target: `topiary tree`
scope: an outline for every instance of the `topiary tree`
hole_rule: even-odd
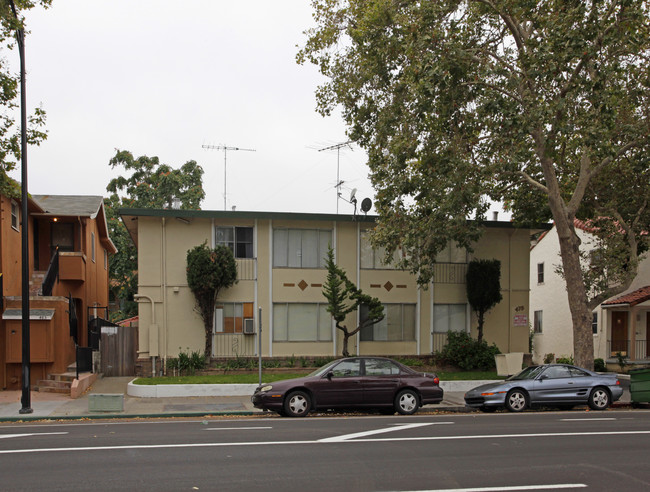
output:
[[[219,245],[212,249],[205,243],[195,247],[187,252],[187,278],[188,284],[196,299],[196,308],[204,322],[205,334],[205,357],[211,357],[212,349],[212,334],[216,301],[221,290],[233,286],[237,281],[237,265],[232,252],[227,246]]]
[[[495,259],[491,260],[483,259],[478,260],[473,260],[469,263],[466,275],[466,289],[468,301],[470,305],[477,315],[478,319],[478,335],[477,340],[482,342],[483,336],[484,316],[491,309],[502,300],[500,281],[500,261]]]
[[[350,356],[348,349],[348,340],[362,329],[373,325],[384,319],[383,306],[378,299],[362,293],[347,277],[346,272],[335,264],[333,250],[330,245],[327,256],[327,279],[322,291],[328,302],[327,310],[332,316],[338,329],[342,331],[344,337],[342,351],[342,355],[346,357]],[[347,326],[342,324],[348,314],[353,312],[364,305],[368,307],[368,314],[355,329],[349,330]]]

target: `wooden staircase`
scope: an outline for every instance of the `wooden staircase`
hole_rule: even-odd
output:
[[[76,372],[67,372],[59,374],[48,374],[47,379],[38,381],[36,386],[33,389],[40,392],[61,393],[70,395],[72,384],[76,377]]]
[[[31,277],[29,281],[29,296],[38,296],[42,295],[42,286],[46,273],[45,271],[33,271]]]

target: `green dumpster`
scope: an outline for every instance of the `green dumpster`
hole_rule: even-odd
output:
[[[629,371],[630,379],[630,388],[631,400],[633,403],[650,402],[650,368],[644,369],[637,369]]]

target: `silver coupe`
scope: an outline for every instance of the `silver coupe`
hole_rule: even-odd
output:
[[[594,410],[604,410],[621,397],[624,391],[616,374],[598,373],[570,365],[562,364],[547,364],[528,367],[503,381],[482,385],[468,391],[464,397],[466,405],[487,412],[503,407],[512,412],[520,412],[532,406],[553,406],[565,409],[569,409],[577,405],[587,405]]]

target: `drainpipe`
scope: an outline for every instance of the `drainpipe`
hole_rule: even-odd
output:
[[[138,300],[139,299],[145,299],[149,301],[151,305],[151,330],[155,325],[155,307],[153,299],[149,296],[140,294],[134,294],[134,299]],[[152,363],[152,377],[156,377],[155,362],[156,357],[152,355],[151,359]]]
[[[166,218],[162,217],[162,262],[161,268],[162,272],[163,316],[163,327],[162,331],[163,339],[163,353],[161,357],[162,363],[162,371],[164,375],[166,375],[167,345],[167,338],[168,340],[167,331],[168,327],[167,318],[167,279],[166,256]]]

